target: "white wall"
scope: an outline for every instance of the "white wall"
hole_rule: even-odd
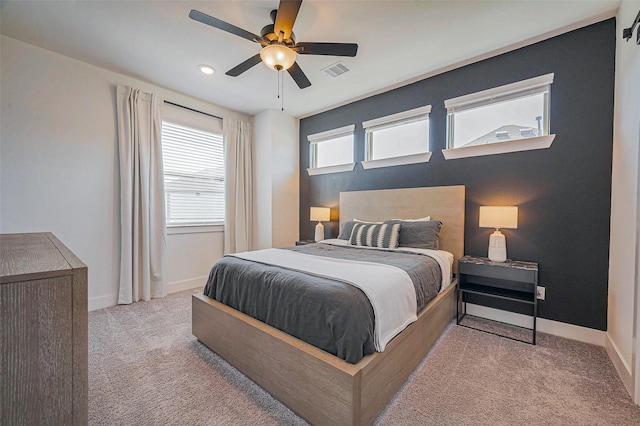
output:
[[[116,133],[115,92],[117,83],[131,85],[177,103],[217,115],[252,121],[250,117],[161,88],[152,84],[109,71],[3,36],[0,47],[1,56],[0,81],[1,98],[0,163],[0,233],[51,231],[89,266],[89,308],[109,306],[116,303],[119,272],[119,178]],[[172,234],[168,236],[168,256],[167,275],[170,291],[191,287],[203,281],[211,264],[222,255],[222,232],[201,234]]]
[[[637,242],[638,222],[638,175],[640,131],[640,47],[635,42],[637,29],[628,43],[622,37],[622,29],[630,26],[640,9],[640,1],[622,1],[617,17],[616,48],[616,83],[615,95],[611,219],[611,240],[610,245],[607,347],[610,356],[629,392],[633,395],[633,369],[635,350],[634,312],[638,309],[637,293],[638,285],[637,268],[639,255]],[[636,392],[636,403],[640,402],[638,392]]]
[[[267,110],[255,116],[254,127],[254,154],[255,174],[254,197],[254,249],[292,246],[299,237],[299,159],[298,126],[296,120],[283,112],[275,110]]]
[[[253,229],[254,233],[253,238],[253,249],[260,249],[272,247],[272,196],[271,173],[272,168],[271,153],[271,117],[269,111],[264,111],[254,117],[254,135],[253,139],[254,145],[253,153],[254,175],[253,197],[254,209],[253,220],[254,224]]]
[[[272,237],[273,247],[285,247],[294,245],[299,238],[299,148],[298,125],[295,119],[280,111],[271,110],[272,122],[272,162],[274,166],[272,172],[272,214],[273,218],[272,225],[273,233]]]
[[[167,263],[166,280],[168,293],[199,287],[203,287],[214,262],[222,257],[224,253],[224,237],[223,226],[215,226],[213,231],[191,233],[187,230],[176,233],[172,229],[168,229],[167,242]]]

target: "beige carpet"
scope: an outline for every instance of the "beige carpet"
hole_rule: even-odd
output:
[[[603,348],[539,333],[537,347],[452,324],[376,421],[380,425],[640,425],[640,408],[632,403]],[[165,298],[91,312],[89,316],[89,424],[96,425],[289,425],[305,424],[301,419],[217,356],[197,342],[191,334],[191,292],[182,292]]]

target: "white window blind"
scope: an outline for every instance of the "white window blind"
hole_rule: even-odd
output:
[[[225,173],[223,139],[221,134],[201,130],[169,122],[163,120],[162,129],[162,143],[165,183],[165,201],[167,226],[196,225],[223,223],[225,207],[224,180]]]
[[[486,105],[503,102],[550,91],[550,87],[553,82],[554,74],[550,73],[545,75],[501,86],[470,94],[451,99],[445,100],[445,107],[449,114],[475,108]]]
[[[364,130],[368,133],[396,126],[399,126],[417,121],[427,120],[431,111],[431,105],[425,105],[427,106],[417,108],[378,118],[366,121],[362,123]]]

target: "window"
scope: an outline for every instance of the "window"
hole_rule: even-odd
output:
[[[365,160],[362,164],[365,169],[423,162],[428,162],[431,155],[429,148],[429,114],[432,106],[429,105],[407,111],[363,122],[363,126],[366,133],[366,145]]]
[[[163,120],[162,127],[162,143],[164,170],[166,220],[167,226],[206,225],[223,223],[225,206],[224,179],[225,173],[224,160],[223,139],[221,134],[203,130]]]
[[[349,171],[353,170],[355,165],[354,160],[354,136],[355,124],[307,136],[310,146],[310,168],[308,169],[309,175]]]
[[[443,151],[445,158],[454,158],[545,148],[551,145],[553,138],[549,131],[550,88],[553,81],[553,73],[542,76],[463,96],[444,101],[447,111],[448,149]],[[498,144],[488,149],[483,148],[493,144]],[[464,152],[453,152],[462,148]]]

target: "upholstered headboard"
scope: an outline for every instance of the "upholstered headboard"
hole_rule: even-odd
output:
[[[439,245],[440,249],[452,252],[456,260],[464,256],[465,186],[450,186],[361,191],[345,192],[340,192],[340,225],[355,218],[367,221],[380,221],[388,219],[413,219],[431,215],[432,220],[440,220],[443,224],[440,234]]]

